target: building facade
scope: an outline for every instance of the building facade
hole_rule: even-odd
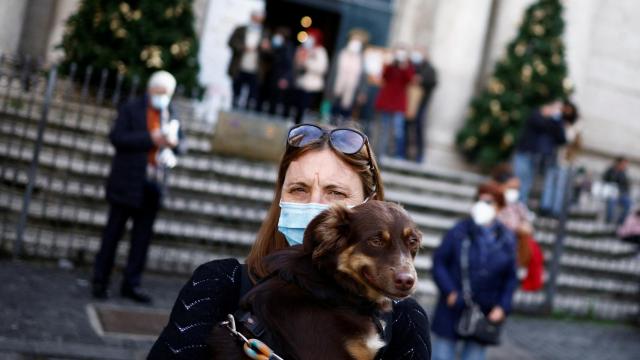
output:
[[[483,85],[495,62],[503,53],[507,43],[514,37],[525,9],[534,0],[267,0],[195,0],[196,30],[200,37],[201,80],[211,98],[200,107],[203,115],[211,118],[219,108],[228,106],[230,99],[229,80],[225,73],[230,54],[226,44],[229,35],[235,26],[247,22],[252,9],[262,8],[267,10],[267,21],[283,21],[288,11],[306,11],[327,19],[323,25],[329,26],[331,47],[338,48],[344,44],[349,28],[360,27],[369,30],[372,44],[392,46],[398,44],[425,46],[429,51],[430,57],[439,74],[439,83],[429,108],[426,131],[427,143],[426,159],[429,163],[465,167],[453,146],[456,131],[462,124],[469,101],[475,92]],[[640,129],[640,66],[640,23],[634,14],[640,14],[640,2],[632,0],[607,1],[603,0],[565,0],[565,39],[569,75],[575,86],[574,98],[580,109],[586,160],[597,170],[603,168],[610,157],[625,154],[636,163],[640,162]],[[0,3],[0,52],[7,54],[30,54],[54,63],[61,55],[55,46],[61,41],[65,21],[78,7],[80,0],[53,0],[44,2],[36,0],[5,0]]]

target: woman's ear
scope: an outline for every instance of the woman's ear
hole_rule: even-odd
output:
[[[312,220],[306,229],[304,236],[304,249],[311,253],[314,260],[346,245],[349,229],[350,219],[352,211],[343,205],[335,205],[324,211]]]

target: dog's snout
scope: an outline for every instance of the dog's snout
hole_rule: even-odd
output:
[[[411,289],[413,286],[415,282],[415,276],[412,274],[408,272],[400,272],[395,275],[394,282],[396,289],[403,291],[407,291]]]

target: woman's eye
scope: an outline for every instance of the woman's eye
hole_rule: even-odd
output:
[[[335,198],[339,198],[343,199],[347,197],[348,196],[344,193],[339,191],[331,191],[330,194],[332,196]]]
[[[301,187],[297,187],[290,190],[291,193],[303,193],[307,190]]]

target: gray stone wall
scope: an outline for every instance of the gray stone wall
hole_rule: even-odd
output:
[[[23,25],[23,20],[27,2],[22,0],[4,0],[0,2],[0,53],[13,55],[17,53],[19,45],[21,32]]]

